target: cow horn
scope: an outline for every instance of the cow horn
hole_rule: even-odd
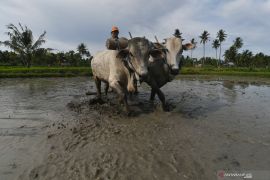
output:
[[[130,32],[129,31],[129,35],[132,40],[132,36]]]
[[[159,42],[157,38],[157,36],[154,36],[155,39],[158,44]]]

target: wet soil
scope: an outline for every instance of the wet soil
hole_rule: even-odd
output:
[[[1,172],[0,177],[24,179],[124,179],[161,179],[217,179],[217,172],[221,170],[230,171],[257,170],[270,170],[270,161],[268,157],[270,153],[270,92],[269,79],[248,79],[224,77],[186,76],[180,77],[164,86],[161,90],[165,93],[170,112],[163,112],[158,98],[153,102],[148,101],[150,94],[149,87],[143,83],[140,87],[138,95],[131,98],[129,102],[133,113],[130,117],[125,114],[123,106],[118,103],[113,92],[103,96],[103,102],[95,100],[95,89],[91,80],[84,78],[59,79],[53,80],[58,85],[51,87],[57,92],[53,103],[45,107],[52,114],[57,114],[47,119],[45,124],[32,125],[37,132],[35,137],[32,133],[20,138],[29,144],[33,143],[33,137],[37,138],[32,147],[24,148],[30,152],[34,152],[32,159],[36,161],[24,166],[24,161],[17,158],[21,157],[30,158],[19,150],[10,166],[1,162],[1,167],[9,168],[10,175]],[[0,145],[4,147],[3,143],[14,144],[12,137],[9,142],[3,141],[3,137],[11,137],[10,129],[7,134],[2,130]],[[29,125],[28,121],[20,124],[23,129]],[[4,153],[9,157],[9,152],[0,149]],[[64,92],[59,89],[66,89],[70,92]],[[36,93],[44,91],[39,89]],[[47,100],[37,101],[42,103]],[[55,104],[59,108],[54,108]],[[16,171],[11,169],[21,169]],[[57,112],[62,114],[60,117]]]

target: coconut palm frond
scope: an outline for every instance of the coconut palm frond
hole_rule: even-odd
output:
[[[201,40],[200,43],[206,44],[205,43],[210,40],[210,36],[209,38],[210,34],[206,31],[207,30],[203,31],[203,33],[199,36]]]
[[[5,41],[0,44],[2,44],[7,47],[11,48],[12,49],[16,52],[19,53],[23,52],[21,49],[23,48],[19,45],[15,43],[13,43],[10,41]]]
[[[240,49],[243,45],[243,41],[241,37],[237,37],[234,41],[234,44],[233,45],[238,49]]]
[[[33,41],[33,35],[31,30],[27,30],[23,32],[21,38],[21,42],[20,40],[21,44],[23,44],[26,48],[30,49],[32,47]]]
[[[8,47],[13,50],[20,55],[23,62],[23,64],[27,65],[29,67],[31,66],[32,56],[33,56],[35,51],[45,42],[45,37],[46,31],[44,31],[43,35],[42,33],[34,44],[34,39],[32,31],[26,26],[22,26],[21,22],[20,24],[19,22],[19,29],[13,24],[11,24],[7,25],[8,32],[5,33],[9,36],[9,40],[0,43]]]
[[[220,45],[220,43],[218,39],[215,39],[212,43],[212,47],[215,49],[217,49]]]
[[[88,52],[90,55],[90,53],[87,48],[85,44],[83,43],[82,43],[78,45],[77,50],[81,56],[85,55],[88,56]]]
[[[21,31],[25,31],[22,25],[21,24],[20,22],[19,25],[21,29]]]
[[[220,42],[221,42],[225,41],[226,37],[227,37],[227,35],[223,29],[220,29],[217,33],[217,37]]]
[[[33,45],[31,48],[33,50],[34,50],[38,48],[44,43],[46,42],[45,39],[46,31],[44,31],[43,34],[40,35],[38,39]]]
[[[13,32],[8,32],[10,33],[9,36],[15,36],[20,37],[21,35],[21,33],[15,25],[11,24],[7,25],[7,28]]]

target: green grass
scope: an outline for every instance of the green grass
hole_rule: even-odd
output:
[[[0,78],[5,78],[28,77],[63,77],[86,76],[91,76],[92,72],[90,67],[32,67],[30,68],[14,66],[0,66]],[[201,68],[197,67],[183,67],[180,74],[187,75],[220,75],[243,76],[249,76],[262,77],[266,77],[270,78],[270,69],[258,68],[225,68],[205,67]]]
[[[84,76],[91,76],[92,74],[91,68],[89,67],[33,67],[29,68],[23,67],[1,67],[0,65],[0,78],[6,78],[25,77],[65,77]]]
[[[199,75],[221,75],[240,76],[248,76],[265,77],[269,77],[270,79],[270,69],[260,68],[221,68],[205,67],[201,68],[189,67],[185,67],[181,69],[181,74],[190,75],[194,74]]]

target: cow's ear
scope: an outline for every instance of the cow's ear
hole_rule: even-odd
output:
[[[150,50],[150,55],[154,58],[162,58],[162,54],[163,54],[162,50],[155,49],[151,49],[153,50]]]
[[[129,54],[129,50],[127,49],[123,49],[118,52],[116,57],[119,58],[126,58]]]
[[[195,46],[195,45],[191,43],[188,43],[183,45],[183,50],[189,50],[194,48]]]

